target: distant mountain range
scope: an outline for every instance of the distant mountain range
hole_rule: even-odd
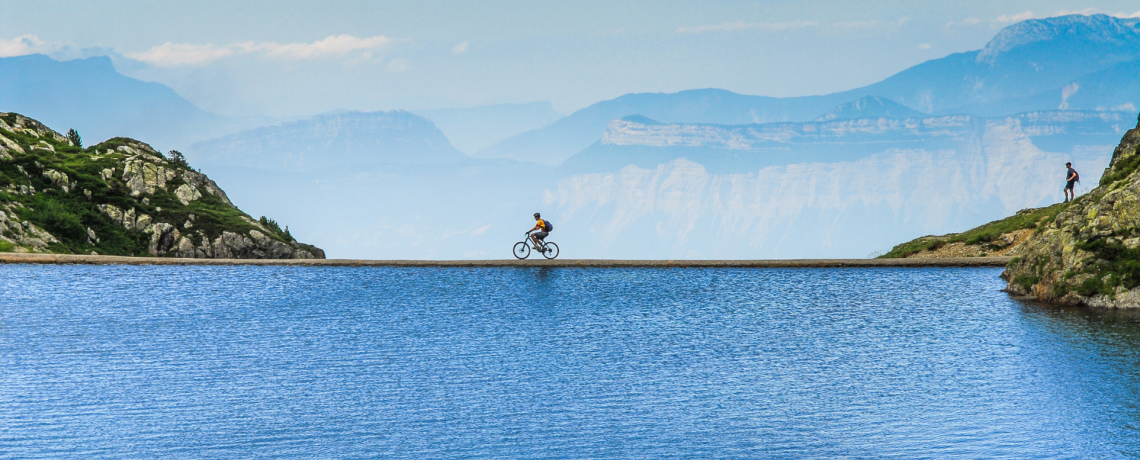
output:
[[[524,132],[543,127],[561,118],[561,114],[553,110],[550,102],[534,102],[521,104],[502,104],[488,105],[465,108],[451,108],[411,111],[431,121],[446,134],[452,145],[464,153],[472,154],[502,140]]]
[[[927,117],[928,115],[885,98],[874,96],[867,96],[857,100],[840,105],[817,118],[813,121],[828,121],[867,118],[891,118],[896,119],[919,118]]]
[[[742,95],[719,89],[698,89],[669,94],[629,94],[590,106],[542,126],[555,117],[546,103],[429,111],[345,112],[315,116],[195,143],[185,150],[191,164],[204,169],[250,210],[290,222],[293,233],[339,257],[409,258],[502,257],[531,223],[527,216],[538,210],[556,222],[565,257],[712,258],[805,257],[858,257],[923,234],[941,233],[1001,218],[1019,209],[1051,203],[1060,197],[1064,161],[1072,161],[1093,184],[1140,105],[1138,20],[1100,16],[1067,16],[1019,23],[1002,30],[984,49],[927,61],[867,87],[821,96],[782,98]],[[127,114],[144,103],[115,108]],[[490,144],[470,157],[461,153]]]
[[[182,149],[190,144],[289,119],[267,117],[239,118],[222,116],[202,110],[162,84],[140,81],[120,74],[115,69],[110,58],[104,56],[60,62],[43,55],[0,58],[0,109],[27,114],[54,126],[77,129],[87,143],[95,143],[113,137],[123,135],[146,139],[159,148]],[[416,112],[435,123],[459,149],[472,153],[508,137],[547,125],[561,117],[547,101],[521,104],[502,104],[462,108],[422,110]],[[386,134],[378,131],[373,137]]]
[[[1003,29],[981,50],[955,54],[919,64],[880,82],[862,88],[821,96],[778,98],[742,95],[718,89],[693,90],[670,94],[653,93],[629,94],[582,109],[546,127],[514,136],[476,153],[477,157],[514,159],[556,165],[600,139],[610,121],[634,114],[669,123],[700,123],[732,125],[786,121],[809,121],[842,104],[873,96],[888,100],[915,110],[936,115],[957,114],[997,117],[1030,111],[1064,109],[1135,111],[1140,105],[1140,82],[1136,77],[1140,62],[1140,19],[1125,19],[1102,15],[1072,15],[1045,19],[1025,21]]]
[[[115,71],[110,58],[104,56],[60,62],[42,55],[0,58],[0,110],[25,114],[52,126],[77,129],[86,141],[93,144],[117,136],[144,138],[158,146],[181,146],[193,140],[217,134],[229,121],[223,117],[201,110],[164,85],[139,81],[122,75]]]
[[[195,164],[207,167],[239,166],[264,170],[295,171],[310,171],[347,165],[436,163],[461,160],[466,157],[451,145],[443,133],[430,121],[406,111],[388,111],[384,112],[342,112],[250,130],[217,139],[194,144],[188,148],[186,154]]]

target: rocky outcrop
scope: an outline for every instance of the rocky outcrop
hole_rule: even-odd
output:
[[[1008,282],[1008,292],[1030,296],[1040,300],[1064,304],[1117,308],[1140,308],[1140,173],[1140,122],[1138,127],[1127,132],[1114,152],[1111,162],[1098,187],[1074,201],[1024,243],[1023,255],[1013,260],[1002,275]]]
[[[21,220],[13,210],[22,207],[19,203],[8,203],[0,205],[0,218],[0,242],[9,244],[13,252],[46,252],[51,244],[59,243],[59,240],[49,233],[31,222],[25,220]]]
[[[257,221],[236,208],[215,181],[190,168],[179,154],[168,159],[145,143],[120,137],[83,149],[38,122],[16,114],[0,113],[0,193],[0,228],[0,252],[43,252],[197,258],[268,258],[305,259],[324,258],[323,250],[295,241],[287,229],[264,217]]]

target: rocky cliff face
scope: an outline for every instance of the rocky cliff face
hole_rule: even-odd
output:
[[[118,137],[85,149],[34,120],[12,113],[0,113],[0,190],[0,251],[163,256],[201,258],[324,258],[323,250],[297,242],[270,219],[255,220],[236,208],[216,183],[178,159],[168,159],[145,143]]]
[[[1140,126],[1127,132],[1114,152],[1110,164],[1097,188],[1075,200],[1050,223],[1025,242],[1021,257],[1013,259],[1002,276],[1008,281],[1008,290],[1013,293],[1033,296],[1040,300],[1067,304],[1121,308],[1140,308],[1140,173]]]

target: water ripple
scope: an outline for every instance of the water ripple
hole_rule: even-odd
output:
[[[1100,312],[1018,303],[1004,295],[995,269],[647,269],[164,267],[0,266],[0,457],[188,457],[739,458],[778,457],[1135,458],[1140,452],[1140,317],[1126,312]]]

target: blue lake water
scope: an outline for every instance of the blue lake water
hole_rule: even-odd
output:
[[[1015,301],[1000,291],[999,269],[645,269],[162,267],[7,266],[0,267],[0,456],[31,457],[611,458],[931,457],[978,458],[1131,458],[1140,456],[1140,317],[1126,313],[1057,308]]]

